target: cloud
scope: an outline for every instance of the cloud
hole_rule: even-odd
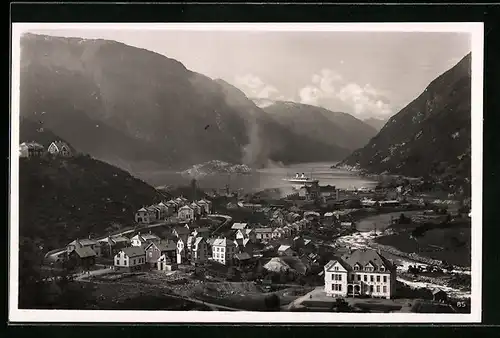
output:
[[[260,78],[252,74],[247,74],[242,76],[236,76],[234,82],[235,86],[244,92],[247,97],[251,98],[266,99],[270,99],[275,97],[280,93],[274,86],[267,84]]]
[[[299,91],[300,102],[306,104],[317,105],[331,110],[342,111],[352,114],[359,118],[376,117],[386,117],[392,114],[392,108],[389,101],[383,93],[369,84],[362,86],[356,83],[346,82],[340,74],[330,69],[322,69],[318,74],[312,74],[311,83],[303,87]]]

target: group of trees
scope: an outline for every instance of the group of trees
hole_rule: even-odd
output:
[[[57,270],[52,269],[44,269],[42,264],[43,256],[42,252],[39,246],[29,238],[21,238],[19,252],[19,308],[24,309],[80,309],[91,308],[94,304],[90,297],[91,290],[89,286],[74,281],[72,277],[72,273],[67,265],[63,264],[62,268]]]

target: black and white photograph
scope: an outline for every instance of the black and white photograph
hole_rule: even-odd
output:
[[[483,23],[324,23],[320,24],[226,23],[84,23],[12,24],[12,78],[10,155],[9,308],[11,322],[246,323],[318,323],[481,322],[483,39]]]

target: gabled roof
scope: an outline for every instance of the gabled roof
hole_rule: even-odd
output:
[[[125,255],[126,255],[130,258],[140,256],[145,255],[145,251],[144,251],[143,247],[128,247],[121,250],[122,251],[123,251]]]
[[[189,229],[185,227],[178,226],[174,228],[174,231],[179,235],[188,235],[190,233]]]
[[[140,235],[143,239],[147,241],[150,240],[155,240],[160,239],[159,236],[158,236],[154,234],[142,234],[144,235]]]
[[[44,146],[38,143],[34,142],[24,142],[19,145],[21,146],[26,146],[27,148],[36,149],[44,149]]]
[[[195,230],[198,233],[206,233],[210,232],[210,229],[206,227],[201,227]]]
[[[156,244],[156,245],[160,252],[171,251],[175,251],[176,249],[176,244],[174,241],[168,240],[163,240]]]
[[[439,293],[446,293],[445,291],[438,288],[435,288],[432,292],[433,295],[435,295]]]
[[[192,210],[194,209],[190,206],[186,205],[181,207],[180,206],[179,211],[182,210]]]
[[[341,258],[336,258],[338,259],[331,260],[325,265],[324,270],[328,270],[332,268],[335,264],[339,263],[345,270],[350,271],[352,270],[351,266]]]
[[[231,228],[231,229],[236,230],[241,230],[245,229],[248,225],[248,223],[234,223]]]
[[[95,251],[93,250],[89,247],[76,247],[74,251],[80,258],[95,257],[96,255]]]
[[[128,242],[131,241],[127,238],[123,236],[111,236],[110,238],[113,242],[118,243],[124,242]]]
[[[213,246],[221,246],[225,247],[232,246],[236,246],[236,244],[233,240],[225,238],[219,238],[214,241]]]
[[[201,237],[197,237],[192,245],[195,246],[199,245],[201,242],[202,244],[204,239]]]
[[[246,252],[240,252],[242,253],[238,253],[234,255],[234,258],[240,260],[240,261],[247,260],[253,258]]]
[[[280,248],[279,246],[278,251],[285,251],[289,249],[290,249],[292,248],[288,245],[280,245]]]
[[[384,265],[386,269],[390,270],[394,269],[393,264],[375,250],[362,249],[358,249],[353,252],[349,255],[349,254],[343,256],[342,259],[353,268],[355,264],[358,263],[363,267],[370,263],[376,268],[381,267],[379,266]]]
[[[147,212],[148,210],[146,208],[142,207],[142,208],[137,211],[139,212]]]

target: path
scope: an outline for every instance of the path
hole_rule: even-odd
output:
[[[220,229],[225,226],[232,221],[232,217],[231,217],[227,215],[215,214],[213,214],[208,216],[209,217],[214,217],[225,218],[225,220],[218,228],[211,232],[213,233],[210,234],[213,234],[219,231],[219,229]]]

